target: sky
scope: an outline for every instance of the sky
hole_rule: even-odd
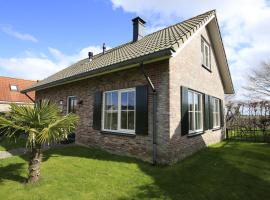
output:
[[[224,1],[214,0],[138,0],[134,1],[128,0],[50,0],[43,1],[39,0],[0,0],[0,76],[7,76],[35,80],[44,78],[58,71],[83,58],[87,57],[87,53],[92,50],[95,54],[101,51],[102,43],[106,43],[107,49],[132,40],[132,18],[139,16],[147,22],[146,27],[148,33],[152,32],[169,25],[174,24],[212,9],[216,9],[219,23],[236,93],[240,96],[246,93],[242,88],[246,83],[246,78],[252,69],[259,67],[262,61],[270,61],[270,0],[228,0]]]

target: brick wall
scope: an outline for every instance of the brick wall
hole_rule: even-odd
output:
[[[83,100],[83,105],[78,106],[77,113],[80,118],[80,122],[76,132],[76,142],[82,144],[101,148],[114,153],[134,156],[143,160],[151,161],[152,157],[152,101],[151,90],[149,87],[148,109],[149,107],[148,124],[148,136],[138,135],[133,137],[116,135],[105,134],[92,128],[93,118],[93,111],[94,95],[96,91],[104,91],[134,87],[138,85],[147,85],[145,78],[138,67],[130,69],[92,78],[47,89],[41,91],[37,91],[36,95],[37,99],[47,98],[58,103],[62,99],[64,106],[63,113],[67,113],[67,96],[77,96],[78,100]],[[159,162],[165,162],[168,157],[167,146],[169,142],[169,113],[168,74],[168,60],[164,60],[156,63],[146,65],[145,67],[147,75],[149,74],[158,92],[157,101],[158,101],[157,108],[158,156]]]
[[[187,45],[177,54],[168,60],[161,61],[146,65],[146,71],[150,76],[158,92],[157,101],[157,157],[159,163],[176,162],[204,147],[218,142],[222,140],[223,134],[221,130],[210,130],[201,135],[193,137],[181,136],[181,104],[180,87],[184,86],[224,100],[224,92],[213,51],[211,51],[212,65],[211,73],[201,66],[201,34],[206,40],[211,41],[205,28]],[[147,85],[147,81],[138,67],[79,81],[36,92],[37,99],[48,98],[57,102],[64,100],[64,112],[66,114],[67,96],[77,96],[79,100],[83,100],[83,104],[78,109],[77,113],[80,117],[80,123],[76,131],[76,142],[82,144],[97,147],[114,153],[134,156],[143,160],[151,161],[152,151],[152,96],[149,88],[149,98],[148,136],[137,135],[133,137],[104,134],[92,128],[93,116],[93,99],[96,91],[104,91],[134,87],[138,85]]]
[[[170,142],[169,149],[171,162],[176,162],[204,147],[218,142],[223,139],[223,132],[219,130],[212,131],[212,130],[207,131],[203,134],[195,137],[181,136],[181,100],[180,87],[184,86],[198,91],[224,100],[224,91],[213,50],[211,48],[211,72],[202,67],[201,56],[201,36],[203,36],[207,41],[211,43],[211,40],[207,31],[205,28],[195,36],[180,52],[170,59],[169,77],[170,77],[169,87],[170,95]]]

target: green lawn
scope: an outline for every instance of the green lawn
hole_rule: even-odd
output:
[[[113,155],[98,150],[76,146],[50,150],[46,151],[42,168],[42,179],[40,183],[36,185],[27,185],[23,184],[26,178],[27,163],[24,157],[16,157],[0,160],[0,198],[5,200],[10,199],[25,199],[29,200],[40,199],[61,199],[65,200],[72,199],[80,200],[101,199],[166,199],[189,200],[204,200],[214,199],[224,200],[237,199],[241,200],[256,199],[270,199],[270,144],[256,143],[224,142],[208,148],[186,159],[182,162],[172,166],[164,167],[154,167],[149,164],[130,158]]]
[[[0,151],[7,151],[7,150],[23,147],[27,146],[26,145],[26,140],[25,140],[21,138],[16,139],[16,142],[13,138],[12,140],[8,138],[4,137],[0,137]]]

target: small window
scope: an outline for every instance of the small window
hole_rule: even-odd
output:
[[[108,91],[103,93],[103,122],[102,124],[103,130],[107,131],[129,133],[135,134],[135,90],[133,87],[132,89],[128,89],[112,91]]]
[[[77,97],[73,96],[69,96],[68,98],[67,113],[72,113],[70,112],[75,113],[76,113],[77,103]]]
[[[11,85],[10,87],[11,91],[18,91],[17,85]]]
[[[189,132],[190,134],[204,130],[203,129],[203,121],[202,102],[202,94],[191,90],[189,90],[188,93],[188,100],[189,124]]]
[[[217,128],[220,127],[220,103],[219,99],[215,98],[213,98],[213,128]]]
[[[202,60],[202,65],[208,69],[210,70],[211,68],[211,61],[210,50],[210,46],[206,40],[202,38],[201,43]]]

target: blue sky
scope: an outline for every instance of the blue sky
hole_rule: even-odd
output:
[[[270,57],[270,4],[268,0],[229,0],[222,2],[215,0],[184,0],[138,0],[134,1],[126,0],[50,0],[43,1],[37,0],[26,0],[22,1],[16,0],[0,0],[0,75],[32,79],[42,79],[80,59],[86,57],[88,51],[100,52],[103,41],[109,48],[131,40],[132,36],[132,26],[131,19],[138,15],[147,21],[147,31],[151,32],[209,10],[216,9],[223,37],[224,44],[236,90],[240,95],[244,93],[241,88],[245,84],[246,76],[254,67],[258,67],[262,61],[268,61]]]

